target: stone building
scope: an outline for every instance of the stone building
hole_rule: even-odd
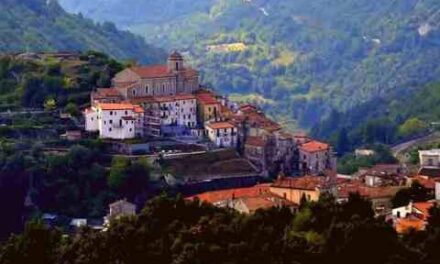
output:
[[[159,65],[134,67],[128,68],[117,74],[112,81],[113,85],[120,93],[124,98],[129,99],[138,97],[157,96],[166,96],[179,94],[192,93],[199,89],[199,73],[195,70],[185,65],[183,57],[177,52],[173,52],[169,57],[166,65]]]
[[[313,140],[303,144],[299,146],[299,163],[300,169],[303,174],[316,175],[324,173],[327,170],[336,170],[336,158],[329,144]]]

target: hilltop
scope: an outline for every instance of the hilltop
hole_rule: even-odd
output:
[[[111,23],[96,23],[79,15],[67,14],[56,1],[50,0],[0,0],[0,34],[3,36],[0,39],[0,53],[34,51],[32,52],[65,51],[73,51],[80,52],[90,50],[95,50],[109,54],[114,58],[123,59],[136,59],[140,61],[150,63],[155,62],[163,58],[164,53],[159,49],[145,43],[143,39],[131,33],[119,30]]]

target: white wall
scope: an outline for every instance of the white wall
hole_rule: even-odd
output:
[[[94,132],[99,130],[99,122],[97,113],[95,110],[91,109],[84,113],[85,121],[85,130],[90,132]]]
[[[436,200],[440,201],[440,182],[436,182],[435,189],[435,196]]]

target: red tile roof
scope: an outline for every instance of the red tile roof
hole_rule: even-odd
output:
[[[208,127],[212,129],[227,129],[236,127],[232,124],[228,122],[213,122],[215,123],[210,123],[206,125]]]
[[[281,178],[276,180],[272,185],[272,187],[279,188],[297,189],[306,190],[315,190],[318,188],[322,187],[325,183],[325,179],[324,177],[316,176],[303,176],[305,177],[301,177]]]
[[[189,197],[186,199],[195,199],[196,197],[200,200],[210,203],[215,203],[226,200],[234,198],[253,197],[258,196],[265,193],[269,193],[269,189],[270,185],[268,184],[260,184],[252,187],[242,188],[223,190],[217,191],[207,192]]]
[[[431,190],[435,189],[435,186],[436,180],[431,178],[428,178],[424,176],[418,176],[420,175],[413,177],[413,181],[417,181],[419,183],[424,187]]]
[[[246,139],[245,145],[253,146],[258,147],[264,147],[266,144],[265,140],[262,137],[250,136]]]
[[[120,97],[121,95],[119,91],[117,89],[113,88],[98,88],[96,92],[92,93],[97,97]]]
[[[100,103],[96,106],[102,110],[132,110],[136,112],[141,113],[144,111],[140,106],[131,104],[129,103]]]
[[[208,92],[202,92],[204,93],[200,93],[196,94],[197,99],[202,103],[206,105],[219,104],[219,102],[218,102],[213,94]]]
[[[328,144],[314,140],[303,144],[299,147],[300,149],[300,150],[311,153],[322,151],[326,151],[330,148],[329,144]]]
[[[396,232],[400,234],[409,232],[412,229],[418,231],[424,230],[426,225],[424,221],[415,217],[411,217],[409,218],[405,218],[397,219],[396,221],[395,228]]]
[[[171,77],[175,76],[175,74],[169,70],[167,65],[153,65],[151,66],[146,66],[134,67],[130,68],[130,70],[137,74],[139,77],[144,79],[149,78],[160,78]],[[181,71],[185,77],[190,77],[199,75],[198,74],[198,72],[191,68],[185,68]]]
[[[404,187],[400,186],[396,186],[374,187],[370,187],[360,182],[350,182],[348,183],[343,183],[338,185],[338,198],[348,198],[350,193],[359,193],[361,196],[366,197],[371,199],[388,198],[394,197],[396,193]]]
[[[415,208],[419,211],[420,211],[422,215],[422,219],[425,220],[429,217],[430,214],[429,211],[435,204],[434,202],[416,202],[418,203],[414,203],[413,206]]]

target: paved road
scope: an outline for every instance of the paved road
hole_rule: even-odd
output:
[[[392,147],[391,150],[393,154],[395,157],[399,157],[404,151],[410,148],[415,145],[421,144],[426,141],[429,141],[436,138],[440,138],[440,132],[434,132],[434,133],[418,138],[408,141],[402,143]]]

